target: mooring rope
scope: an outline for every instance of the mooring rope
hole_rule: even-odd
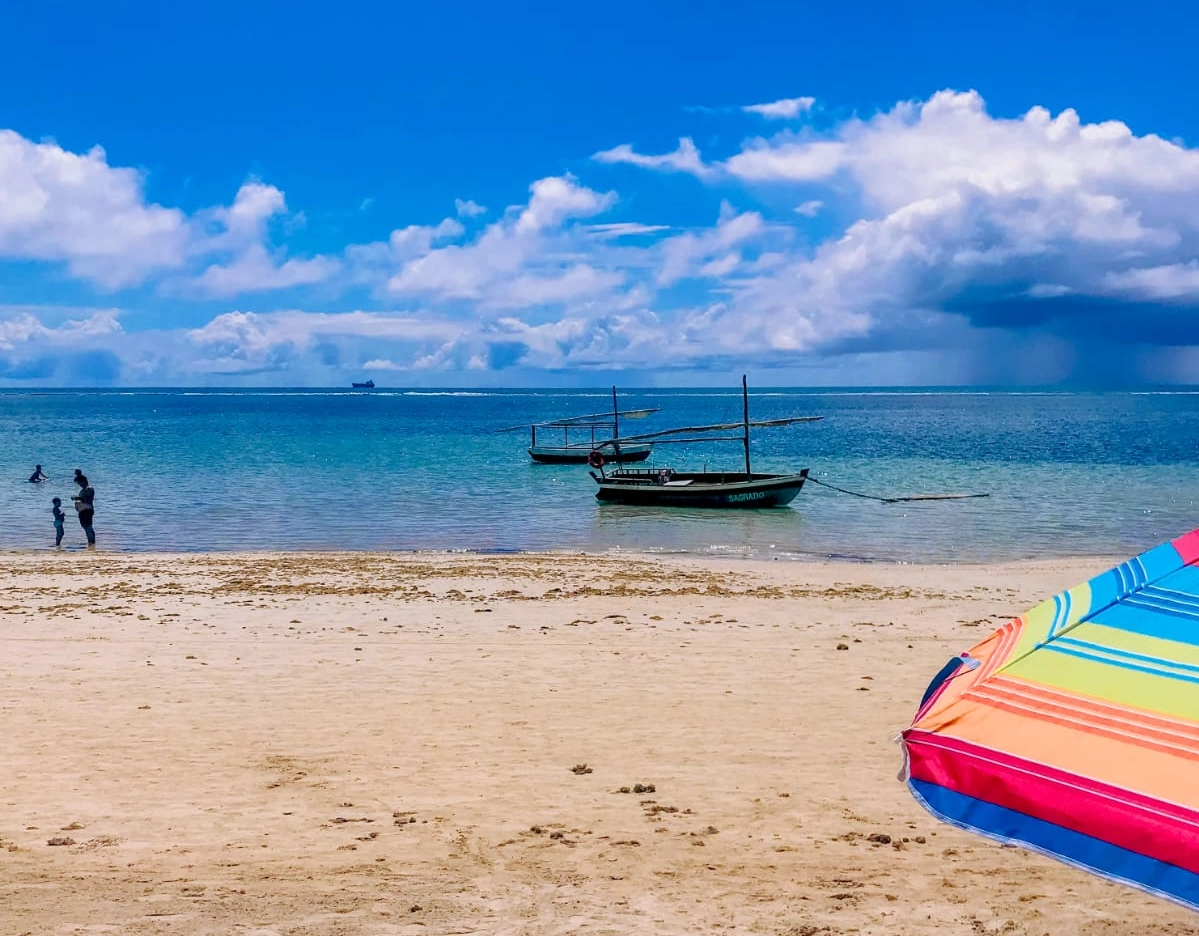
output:
[[[849,490],[818,479],[809,475],[807,480],[811,483],[826,487],[844,494],[886,503],[892,503],[916,501],[962,499],[988,497],[990,493],[960,493],[938,494],[923,494],[903,496],[885,497]]]

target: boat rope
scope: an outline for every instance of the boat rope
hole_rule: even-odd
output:
[[[894,503],[916,501],[964,499],[988,497],[990,493],[958,493],[936,494],[923,494],[888,497],[874,495],[846,489],[818,479],[809,475],[807,481],[848,495],[888,503]]]

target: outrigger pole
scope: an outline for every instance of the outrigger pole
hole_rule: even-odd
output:
[[[613,412],[613,438],[619,438],[619,412],[617,402],[616,386],[612,385]]]
[[[747,383],[746,377],[743,373],[743,440],[745,456],[746,480],[752,481],[750,453],[749,430],[749,417]]]

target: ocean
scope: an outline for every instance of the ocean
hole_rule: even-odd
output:
[[[68,517],[65,547],[80,548],[84,540],[70,505],[72,470],[82,467],[97,491],[96,528],[101,549],[128,551],[272,550],[404,550],[646,552],[790,559],[817,557],[909,562],[992,561],[1040,557],[1132,554],[1199,526],[1199,391],[1113,392],[750,389],[751,420],[818,414],[822,421],[753,431],[751,442],[755,471],[789,472],[808,466],[813,477],[847,489],[887,497],[932,493],[987,493],[979,499],[882,503],[808,484],[789,508],[707,511],[601,505],[586,466],[537,466],[527,457],[528,423],[611,409],[610,389],[591,390],[194,390],[0,391],[0,549],[37,549],[53,545],[50,498],[62,496]],[[741,419],[741,388],[620,390],[620,408],[661,407],[650,418],[623,426],[623,433]],[[646,466],[737,468],[743,459],[740,443],[660,446]],[[40,461],[51,482],[31,485],[26,479]]]

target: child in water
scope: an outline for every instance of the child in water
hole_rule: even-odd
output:
[[[52,499],[53,511],[53,520],[56,533],[56,547],[60,546],[64,535],[64,525],[65,515],[61,508],[61,499],[57,497]]]

